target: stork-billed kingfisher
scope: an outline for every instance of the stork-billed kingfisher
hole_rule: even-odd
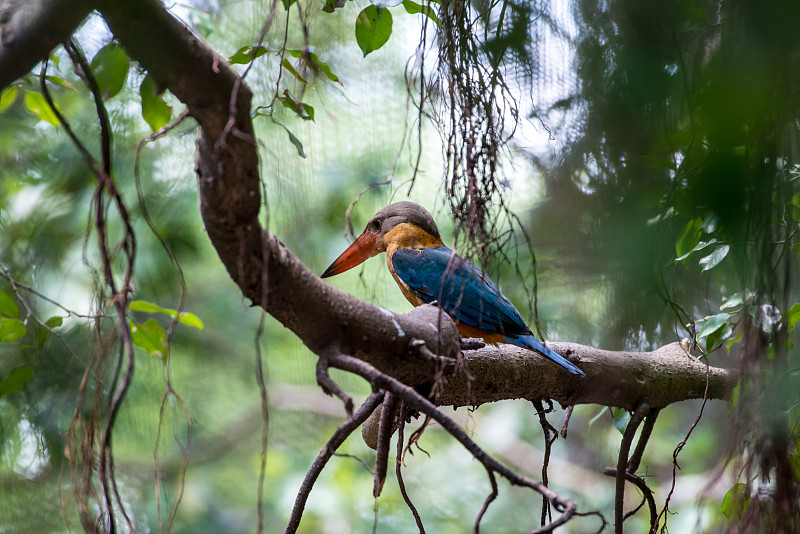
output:
[[[425,208],[413,202],[401,201],[381,209],[368,222],[364,231],[321,275],[325,278],[342,273],[383,252],[387,252],[387,266],[406,299],[415,306],[434,302],[454,319],[462,336],[481,338],[491,344],[508,343],[540,353],[573,374],[585,375],[579,368],[540,342],[526,325],[520,313],[491,280],[476,266],[456,254],[444,244],[433,218]]]

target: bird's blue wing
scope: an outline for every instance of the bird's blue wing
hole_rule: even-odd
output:
[[[476,266],[453,253],[449,248],[442,246],[435,248],[411,249],[399,249],[394,252],[391,259],[395,273],[412,291],[426,303],[437,301],[442,309],[463,324],[491,333],[496,333],[513,338],[531,333],[522,317],[513,305],[500,291]]]

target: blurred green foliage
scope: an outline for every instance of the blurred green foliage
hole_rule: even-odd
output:
[[[800,294],[796,281],[800,206],[797,130],[800,49],[794,36],[798,8],[793,2],[741,2],[717,12],[717,3],[684,0],[657,4],[632,1],[574,3],[565,13],[536,2],[475,3],[492,31],[483,49],[491,66],[524,73],[519,86],[551,83],[544,65],[566,61],[578,76],[548,108],[554,89],[531,91],[537,112],[557,137],[534,155],[510,150],[504,156],[514,182],[514,205],[532,239],[538,265],[538,308],[544,338],[576,341],[612,349],[648,350],[687,335],[711,351],[711,364],[734,367],[748,321],[766,335],[797,323]],[[114,130],[114,176],[131,208],[138,247],[131,318],[138,326],[136,375],[115,427],[114,450],[121,493],[133,520],[142,531],[155,530],[176,499],[189,426],[173,397],[158,420],[166,385],[167,331],[171,385],[190,407],[191,441],[185,491],[174,524],[174,532],[246,532],[255,529],[261,417],[254,374],[256,342],[266,353],[271,408],[264,509],[266,533],[282,531],[306,468],[345,415],[339,403],[324,396],[314,384],[315,357],[281,325],[268,318],[263,336],[255,337],[260,314],[242,299],[204,235],[197,207],[192,156],[196,131],[190,122],[144,149],[140,165],[143,198],[156,227],[183,267],[187,289],[180,323],[171,325],[180,297],[179,276],[136,205],[133,172],[136,143],[179,112],[181,104],[159,90],[91,19],[79,36],[102,83]],[[328,1],[308,29],[309,54],[298,17],[290,18],[285,55],[278,54],[285,31],[274,26],[260,48],[253,48],[269,5],[227,2],[209,10],[177,5],[173,10],[242,71],[255,59],[247,80],[254,90],[268,228],[318,273],[348,244],[343,232],[345,209],[366,185],[394,177],[392,186],[371,189],[353,211],[356,232],[378,208],[405,195],[419,149],[423,153],[411,196],[433,211],[447,240],[453,232],[439,185],[442,141],[427,123],[416,150],[404,138],[415,113],[407,111],[404,65],[416,46],[422,13],[438,23],[432,6],[393,6],[395,20],[372,17],[373,32],[359,38],[358,13],[379,10],[367,4],[352,6]],[[78,387],[98,339],[95,330],[112,328],[111,318],[90,318],[100,279],[96,237],[88,223],[95,180],[51,113],[32,74],[0,94],[0,447],[0,532],[61,532],[78,526],[65,441]],[[717,531],[746,515],[750,494],[727,476],[717,485],[729,407],[713,402],[683,449],[670,522],[672,531]],[[429,532],[468,532],[490,488],[484,474],[467,453],[434,428],[421,439],[421,449],[406,457],[405,482]],[[553,488],[610,517],[614,481],[600,473],[615,462],[624,413],[580,405],[572,418],[569,439],[557,441],[550,472]],[[371,474],[351,457],[336,457],[313,490],[300,532],[365,532],[375,519]],[[517,401],[456,414],[491,452],[535,477],[540,473],[542,435],[532,407]],[[664,409],[642,465],[662,503],[672,483],[672,453],[698,415],[699,402]],[[89,95],[62,51],[55,51],[48,73],[55,102],[94,154],[100,138]],[[539,497],[504,484],[483,523],[489,532],[530,529],[539,519]],[[399,312],[409,309],[382,263],[376,259],[333,283],[371,302]],[[519,237],[495,271],[505,293],[524,311],[532,293],[532,257]],[[787,372],[772,384],[783,399],[775,410],[797,429],[797,329],[786,328],[786,338],[772,347],[785,352]],[[415,525],[391,477],[377,503],[377,532],[413,532]],[[544,36],[542,25],[574,25],[568,58]],[[371,463],[374,456],[356,434],[340,450]],[[345,389],[363,397],[370,389],[364,382],[339,372],[333,376]],[[588,519],[578,519],[566,531],[585,532],[598,527]],[[630,531],[646,531],[647,519],[642,513],[631,519]],[[154,452],[159,457],[158,493],[154,485]],[[112,235],[121,233],[119,221],[111,219]],[[508,6],[507,26],[497,21]],[[533,20],[542,9],[552,17]]]

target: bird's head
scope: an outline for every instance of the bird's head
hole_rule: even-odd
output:
[[[435,246],[441,242],[439,231],[430,213],[420,205],[409,201],[401,201],[390,205],[380,210],[369,220],[364,231],[328,268],[322,275],[322,278],[337,275],[355,267],[367,259],[385,251],[392,246],[396,248],[412,248],[418,246]]]

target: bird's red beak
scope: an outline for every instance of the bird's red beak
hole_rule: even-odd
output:
[[[377,234],[365,231],[333,262],[320,277],[325,278],[340,274],[355,267],[371,257],[381,252],[377,249],[376,242]]]

